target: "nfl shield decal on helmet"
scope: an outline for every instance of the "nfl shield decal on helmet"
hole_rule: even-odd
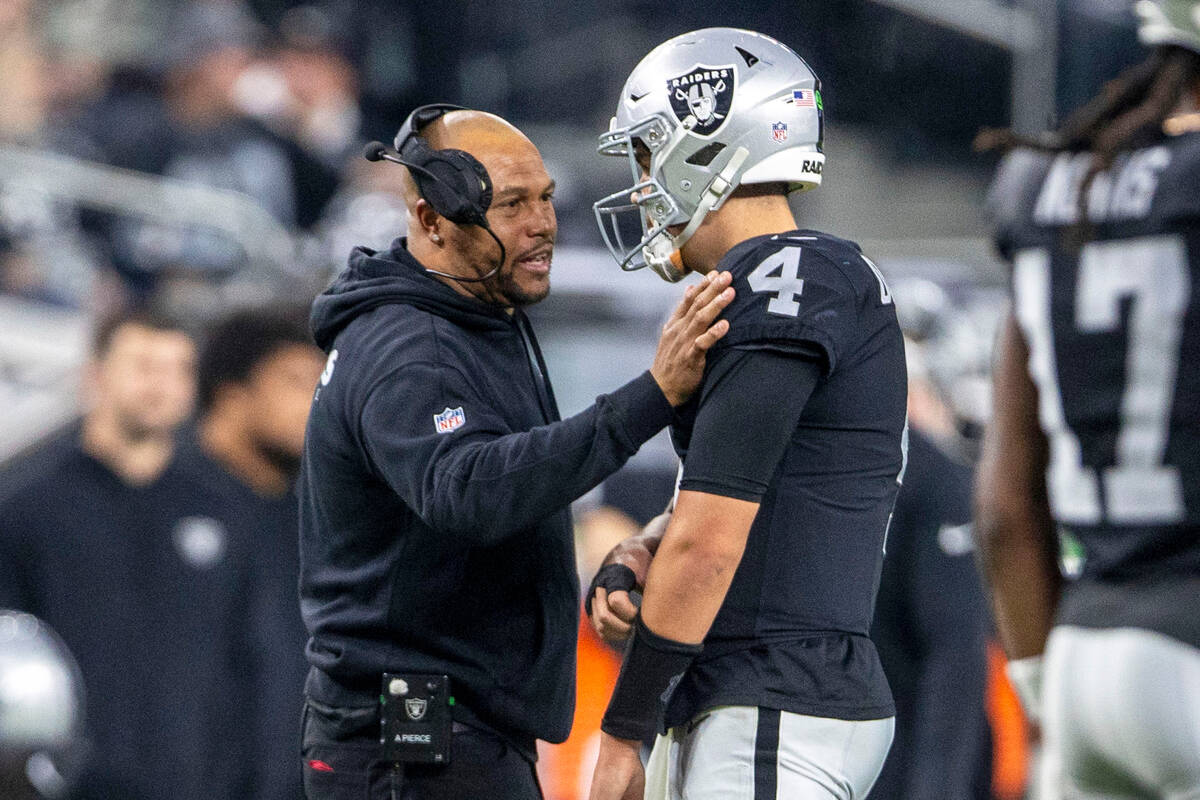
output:
[[[782,143],[786,141],[788,137],[788,125],[784,122],[780,121],[772,124],[771,128],[773,140],[778,143]]]
[[[447,407],[440,413],[434,415],[435,429],[437,433],[449,433],[461,427],[465,424],[465,414],[462,407],[451,409]]]
[[[415,721],[422,719],[426,713],[427,705],[427,700],[420,698],[410,698],[405,700],[405,707],[408,718]]]
[[[731,65],[716,67],[697,65],[688,72],[667,81],[668,95],[673,112],[682,123],[689,117],[696,119],[691,131],[700,136],[709,136],[715,133],[725,121],[732,103],[736,85],[736,68]]]

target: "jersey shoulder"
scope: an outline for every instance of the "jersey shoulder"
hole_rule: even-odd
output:
[[[783,302],[771,303],[772,298],[782,298],[786,287],[793,284],[797,298],[804,296],[804,287],[820,286],[822,291],[839,295],[852,302],[857,302],[864,294],[874,266],[854,242],[816,231],[797,230],[784,234],[779,234],[751,239],[732,249],[718,265],[718,269],[732,272],[734,284],[744,283],[750,291],[738,293],[731,306],[768,306],[767,312],[779,316],[800,316],[799,312],[786,313],[792,306]]]
[[[1033,207],[1040,187],[1050,169],[1053,159],[1051,154],[1020,148],[1010,152],[1001,160],[987,195],[985,206],[995,228],[995,243],[1003,258],[1010,259],[1017,248],[1021,234],[1028,228],[1031,218],[1030,211]]]
[[[759,348],[789,353],[818,354],[827,359],[829,370],[838,357],[845,353],[859,328],[859,317],[868,298],[886,295],[886,288],[876,267],[864,256],[856,243],[816,231],[801,230],[750,239],[729,251],[717,268],[731,272],[736,296],[722,316],[730,321],[730,331],[718,345],[743,349]]]
[[[815,230],[800,229],[785,233],[756,237],[743,242],[729,251],[719,264],[717,268],[732,271],[735,276],[755,269],[765,259],[787,248],[799,250],[810,262],[809,267],[815,269],[829,269],[842,272],[838,267],[863,259],[861,247],[855,242]]]
[[[1165,220],[1189,220],[1191,225],[1200,225],[1200,193],[1197,189],[1200,184],[1200,130],[1167,139],[1163,146],[1167,148],[1170,158],[1163,171],[1155,197],[1156,212]]]
[[[1087,196],[1088,223],[1097,227],[1099,238],[1152,234],[1167,228],[1200,223],[1200,193],[1194,189],[1200,182],[1200,132],[1163,138],[1117,154],[1109,167],[1093,176]],[[1009,260],[1021,248],[1048,245],[1059,230],[1079,223],[1081,215],[1080,191],[1093,165],[1093,154],[1086,151],[1047,153],[1017,148],[1001,161],[988,196],[987,207],[995,225],[997,246],[1002,256]]]

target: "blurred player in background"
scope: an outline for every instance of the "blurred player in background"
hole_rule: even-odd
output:
[[[183,458],[222,499],[222,507],[214,513],[231,528],[240,529],[255,553],[256,640],[261,664],[255,714],[262,753],[257,762],[256,800],[294,800],[302,795],[301,775],[294,762],[299,731],[295,706],[308,670],[303,651],[308,638],[298,608],[299,555],[298,500],[294,490],[311,396],[323,367],[324,355],[311,340],[304,313],[284,308],[270,307],[238,310],[217,321],[207,334],[199,356],[196,440],[183,447]]]
[[[903,341],[890,294],[881,274],[854,243],[797,227],[787,194],[820,185],[824,162],[821,84],[801,57],[775,40],[749,31],[714,27],[679,36],[654,49],[633,71],[622,90],[611,130],[601,137],[600,153],[628,158],[634,185],[595,204],[606,240],[623,269],[646,264],[670,280],[718,269],[732,272],[737,295],[725,313],[731,331],[713,350],[700,392],[680,410],[671,434],[684,466],[673,512],[649,565],[643,603],[607,713],[591,795],[594,800],[625,800],[651,798],[864,798],[878,774],[892,738],[894,706],[877,654],[868,636],[887,527],[903,470],[906,392]],[[602,630],[622,627],[606,591],[631,588],[644,559],[620,587],[601,577],[592,602],[593,620]],[[609,222],[625,210],[641,218],[641,233],[627,246]],[[664,698],[666,736],[659,737],[645,778],[638,747],[660,722]]]
[[[1183,0],[1143,0],[1137,4],[1142,42],[1155,48],[1148,60],[1119,77],[1058,131],[1032,142],[1005,134],[992,142],[1016,147],[1000,168],[992,200],[999,219],[998,247],[1013,264],[1014,309],[1001,338],[995,374],[995,416],[985,444],[977,500],[981,554],[1010,671],[1029,711],[1042,719],[1045,749],[1040,798],[1200,798],[1200,318],[1200,3]],[[1069,581],[1063,582],[1056,560],[1056,527],[1062,536]]]
[[[253,633],[254,562],[246,538],[222,517],[227,507],[221,493],[179,456],[175,435],[193,407],[196,353],[193,338],[171,320],[147,312],[111,316],[98,326],[85,376],[87,411],[80,424],[9,467],[0,476],[0,606],[36,614],[60,634],[78,662],[89,701],[90,751],[73,798],[137,800],[241,800],[252,796],[257,754],[253,725],[258,644]]]
[[[950,454],[959,451],[956,419],[925,364],[925,346],[906,338],[906,358],[909,379],[908,410],[910,433],[907,467],[888,534],[887,547],[871,633],[897,705],[895,738],[881,774],[870,794],[871,800],[987,800],[991,797],[989,728],[985,705],[988,674],[987,649],[990,621],[977,570],[972,557],[971,512],[972,468]],[[903,326],[907,294],[893,286]]]

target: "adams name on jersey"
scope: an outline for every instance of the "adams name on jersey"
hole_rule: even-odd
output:
[[[1077,571],[1084,584],[1126,584],[1175,577],[1183,595],[1195,591],[1200,580],[1200,215],[1200,133],[1159,139],[1156,143],[1119,155],[1111,168],[1097,175],[1088,196],[1088,242],[1078,244],[1079,190],[1092,156],[1086,153],[1045,154],[1014,150],[1000,169],[990,202],[999,219],[998,246],[1012,263],[1015,313],[1030,351],[1029,371],[1038,387],[1040,423],[1049,441],[1048,494],[1054,519],[1077,543],[1083,560]],[[1184,638],[1200,640],[1200,625],[1163,622],[1161,597],[1144,604],[1153,623],[1123,611],[1125,624],[1144,624]],[[1082,616],[1116,624],[1104,603]]]
[[[752,705],[842,719],[876,719],[894,714],[890,692],[869,635],[886,534],[903,464],[906,386],[903,344],[891,297],[881,274],[853,243],[811,230],[748,239],[731,250],[717,268],[732,272],[736,297],[724,312],[731,330],[711,351],[705,379],[696,397],[681,409],[671,435],[684,462],[680,488],[756,501],[761,503],[730,588],[697,659],[670,700],[666,723],[675,726],[716,705]],[[728,368],[740,358],[759,352],[816,361],[821,372],[808,399],[788,397],[767,373]],[[730,422],[720,427],[726,450],[783,453],[773,470],[755,464],[753,457],[736,464],[711,456],[723,443],[698,440],[687,457],[697,413],[709,403],[717,403]],[[765,397],[788,413],[764,412],[760,418],[736,419],[738,403],[723,404],[737,397]]]

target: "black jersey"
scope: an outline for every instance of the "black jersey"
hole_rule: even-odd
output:
[[[1030,351],[1029,370],[1039,389],[1039,418],[1049,442],[1048,493],[1054,519],[1073,543],[1073,567],[1084,584],[1146,584],[1144,577],[1175,582],[1193,609],[1200,578],[1200,133],[1163,140],[1119,155],[1110,169],[1097,175],[1090,192],[1088,242],[1078,245],[1078,192],[1092,156],[1086,153],[1046,155],[1017,150],[1002,165],[991,199],[1000,221],[998,241],[1003,254],[1012,261],[1015,313]],[[1098,624],[1143,624],[1138,612],[1105,619],[1107,612],[1087,614]],[[1196,639],[1200,623],[1192,621],[1187,634],[1169,622],[1164,631]],[[1150,617],[1163,618],[1160,598],[1142,605]],[[1074,614],[1069,591],[1066,615]]]
[[[742,559],[697,660],[672,697],[665,722],[673,726],[717,705],[754,705],[841,719],[874,719],[893,714],[892,700],[869,633],[887,529],[903,465],[906,377],[902,339],[890,295],[880,273],[853,243],[810,230],[751,239],[730,250],[717,268],[731,272],[737,296],[723,314],[731,322],[729,333],[712,349],[704,382],[696,397],[682,408],[671,434],[684,463],[680,488],[761,502]],[[804,397],[791,396],[788,362],[816,363]],[[757,365],[772,364],[773,373],[754,368],[730,369],[731,362],[749,363],[757,356]],[[705,423],[705,410],[720,402],[719,424]],[[759,467],[746,454],[763,453]]]

